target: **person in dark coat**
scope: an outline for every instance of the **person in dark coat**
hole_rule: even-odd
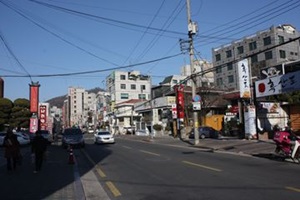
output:
[[[32,149],[31,147],[32,153],[35,157],[35,168],[34,173],[36,173],[41,170],[43,162],[45,151],[46,153],[47,147],[47,141],[41,134],[39,130],[35,133],[36,135],[32,142]]]
[[[17,160],[20,155],[20,144],[18,140],[17,141],[17,137],[10,128],[9,130],[8,128],[6,135],[4,139],[3,146],[4,144],[5,151],[4,155],[7,160],[7,170],[9,171],[16,170],[17,162]]]

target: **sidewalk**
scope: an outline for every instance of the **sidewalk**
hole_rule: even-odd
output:
[[[185,139],[175,138],[171,136],[166,135],[162,136],[157,136],[152,138],[149,136],[142,136],[129,135],[120,137],[128,137],[132,139],[141,140],[147,142],[159,143],[163,144],[174,145],[186,146],[190,147],[197,148],[209,151],[214,151],[242,154],[252,155],[267,154],[274,154],[275,144],[272,140],[252,140],[240,139],[232,137],[222,137],[218,139],[212,139],[208,138],[199,140],[199,144],[194,145],[194,139]]]

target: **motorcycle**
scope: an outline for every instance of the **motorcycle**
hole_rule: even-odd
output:
[[[300,163],[300,138],[294,135],[292,135],[292,133],[285,131],[276,131],[273,140],[276,144],[276,146],[275,153],[277,154],[284,160],[288,158],[290,158],[295,162]]]

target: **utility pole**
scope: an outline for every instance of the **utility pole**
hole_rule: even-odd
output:
[[[190,66],[191,73],[192,87],[192,97],[193,99],[196,95],[196,78],[194,72],[195,72],[194,63],[194,54],[193,39],[193,35],[195,35],[197,31],[197,26],[196,24],[192,22],[191,18],[190,5],[190,0],[187,0],[187,13],[188,27],[189,45]],[[199,133],[198,129],[199,125],[198,120],[198,115],[197,111],[194,110],[193,113],[193,128],[195,141],[194,143],[196,146],[199,142]]]

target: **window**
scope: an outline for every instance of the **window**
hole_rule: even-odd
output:
[[[286,57],[286,52],[283,50],[279,50],[280,58],[281,58],[285,59]]]
[[[272,53],[272,51],[267,51],[269,52],[265,52],[265,59],[268,60],[269,60],[273,58]]]
[[[227,51],[226,52],[226,57],[228,58],[232,57],[232,52],[233,51],[229,50]]]
[[[257,63],[258,61],[258,56],[257,55],[253,55],[252,57],[251,55],[251,63]]]
[[[215,54],[216,61],[220,61],[221,60],[221,56],[222,55],[218,54],[216,56]]]
[[[257,47],[256,41],[249,43],[249,50],[251,51],[256,49]]]
[[[122,89],[126,89],[126,84],[121,84],[120,87]]]
[[[139,94],[138,97],[140,99],[146,99],[146,94]]]
[[[173,84],[177,84],[179,82],[175,79],[173,79],[172,82]]]
[[[216,73],[221,73],[222,71],[222,67],[221,66],[217,66],[216,69]]]
[[[145,85],[141,85],[141,90],[146,90],[146,86]]]
[[[279,35],[278,38],[279,40],[279,44],[284,43],[284,37]]]
[[[270,36],[263,38],[264,47],[265,46],[272,44],[271,43],[271,37]]]
[[[223,81],[222,78],[217,78],[217,86],[222,86],[223,85]]]
[[[120,75],[120,79],[122,80],[126,80],[126,76],[124,75]]]
[[[129,97],[128,93],[121,93],[121,99],[128,99]]]
[[[132,90],[136,90],[136,85],[135,84],[131,84],[131,88]]]
[[[238,54],[243,54],[244,52],[244,47],[243,46],[239,46],[238,48],[237,46],[237,50]]]
[[[229,75],[228,78],[228,83],[233,83],[234,81],[234,76],[233,75]]]
[[[227,70],[232,70],[233,68],[233,66],[232,62],[231,62],[227,64]]]

